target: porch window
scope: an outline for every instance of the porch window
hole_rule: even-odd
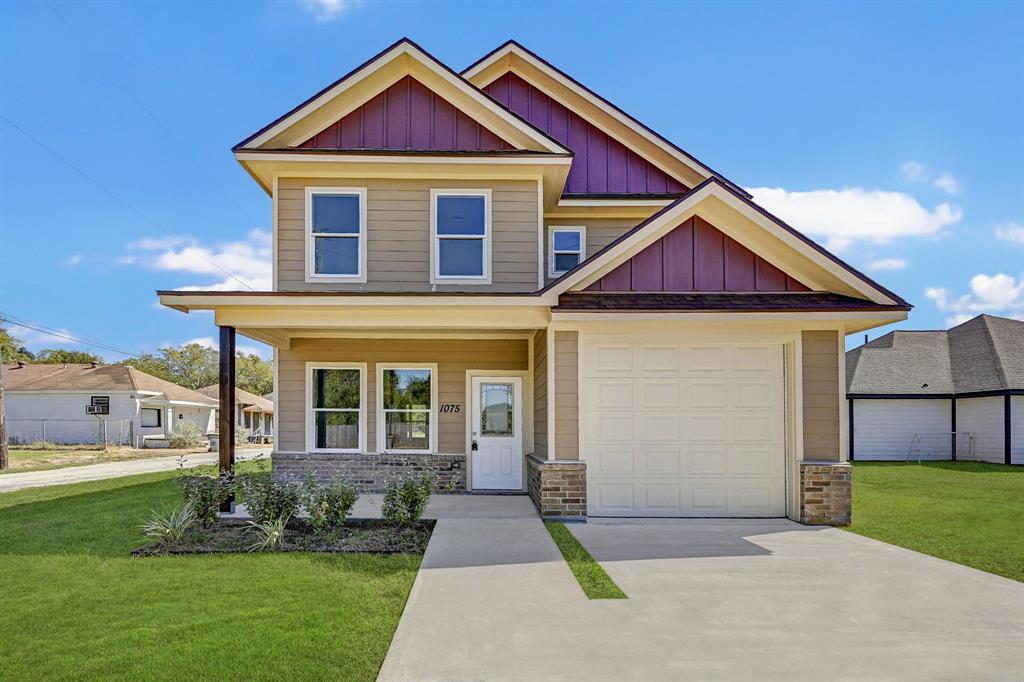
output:
[[[310,403],[310,450],[344,452],[361,452],[365,447],[365,369],[361,366],[332,364],[327,366],[309,366]]]
[[[575,267],[585,259],[585,227],[560,227],[552,229],[550,244],[551,248],[549,256],[549,275],[553,277],[560,276]]]
[[[432,246],[433,260],[432,283],[490,283],[490,190],[432,190]]]
[[[434,450],[435,407],[436,401],[435,368],[419,366],[380,367],[379,387],[381,414],[381,427],[383,448],[386,452],[427,454]]]
[[[162,410],[158,408],[142,408],[140,413],[141,425],[143,427],[161,427],[161,416]]]
[[[366,282],[366,188],[306,188],[306,216],[308,235],[307,278],[315,280]]]

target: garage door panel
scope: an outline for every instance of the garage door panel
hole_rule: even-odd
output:
[[[583,358],[585,428],[582,437],[588,462],[589,513],[598,516],[781,516],[785,514],[785,425],[782,347],[768,344],[688,344],[666,337],[665,342],[642,339],[632,342],[584,337]]]

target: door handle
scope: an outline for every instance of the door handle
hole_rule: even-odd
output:
[[[478,444],[477,442],[474,438],[471,443],[471,451],[478,451]]]

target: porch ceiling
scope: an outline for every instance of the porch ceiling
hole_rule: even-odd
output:
[[[239,326],[235,328],[239,334],[268,344],[276,348],[288,350],[295,339],[338,338],[419,339],[467,339],[514,338],[530,339],[538,327],[522,328],[437,328],[355,327],[334,326],[330,327],[263,327]]]

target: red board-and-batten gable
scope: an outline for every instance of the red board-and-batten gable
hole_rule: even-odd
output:
[[[809,288],[737,242],[700,217],[696,216],[687,220],[652,244],[589,286],[585,291],[628,292],[766,292],[809,291]]]
[[[416,150],[423,151],[491,151],[512,150],[514,147],[411,76],[405,76],[376,96],[298,146],[299,148]]]
[[[639,194],[672,194],[686,192],[689,188],[629,149],[513,72],[507,72],[483,88],[485,92],[504,106],[546,133],[574,152],[574,158],[568,177],[564,194],[634,193]]]

